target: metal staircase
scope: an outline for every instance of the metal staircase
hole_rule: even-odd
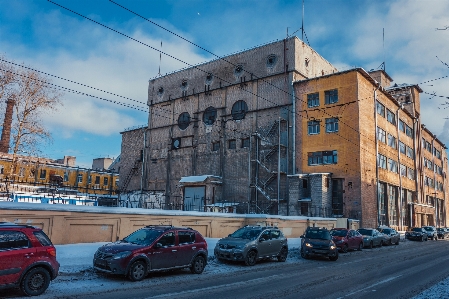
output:
[[[129,184],[132,178],[135,174],[139,168],[139,163],[140,165],[142,161],[139,159],[134,162],[133,166],[130,170],[124,181],[122,187],[121,185],[120,191],[122,192],[126,191]]]

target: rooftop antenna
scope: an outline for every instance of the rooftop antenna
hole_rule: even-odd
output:
[[[383,70],[386,71],[385,58],[385,41],[384,43],[385,39],[384,28],[383,29],[383,57],[384,55],[383,60]]]
[[[302,41],[304,41],[304,0],[302,2],[302,27],[301,25],[302,33]]]
[[[160,73],[161,69],[161,57],[162,53],[161,55],[162,51],[162,42],[161,40],[161,44],[160,59],[159,68],[158,72],[158,76],[161,76],[161,71]]]

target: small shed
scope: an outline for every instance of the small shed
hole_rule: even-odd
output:
[[[205,211],[207,205],[214,204],[221,198],[222,190],[222,178],[218,176],[212,175],[201,175],[199,176],[194,176],[182,177],[179,182],[182,189],[184,210],[191,211]]]

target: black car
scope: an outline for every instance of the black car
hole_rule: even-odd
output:
[[[436,228],[433,226],[423,226],[423,228],[426,232],[428,236],[428,238],[432,240],[436,240],[438,239],[437,232]]]
[[[449,237],[449,229],[447,228],[437,228],[437,235],[439,239],[446,239],[444,238]]]
[[[424,228],[419,227],[415,227],[411,229],[412,230],[406,232],[405,235],[406,239],[412,240],[427,241],[428,239],[428,235]]]
[[[392,244],[399,245],[400,239],[400,235],[396,230],[389,227],[379,227],[378,230],[383,234],[388,237],[389,243],[384,245],[390,245]]]
[[[332,261],[336,261],[338,258],[338,249],[332,239],[330,232],[325,228],[312,227],[308,227],[305,232],[305,234],[301,236],[302,240],[301,243],[301,247],[300,251],[301,257],[306,259],[312,256],[316,256],[327,257]]]

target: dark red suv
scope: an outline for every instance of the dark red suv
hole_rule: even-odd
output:
[[[147,226],[136,231],[122,240],[101,246],[94,255],[93,264],[94,269],[105,273],[126,275],[131,281],[139,281],[146,277],[149,272],[173,269],[190,268],[192,273],[199,274],[203,272],[207,262],[207,243],[201,234],[197,231],[190,228],[186,228],[169,226]]]
[[[4,222],[0,222],[0,288],[12,288],[19,287],[26,295],[31,296],[40,295],[48,288],[50,281],[57,277],[59,269],[59,264],[56,259],[56,250],[48,237],[40,228],[31,226]]]

